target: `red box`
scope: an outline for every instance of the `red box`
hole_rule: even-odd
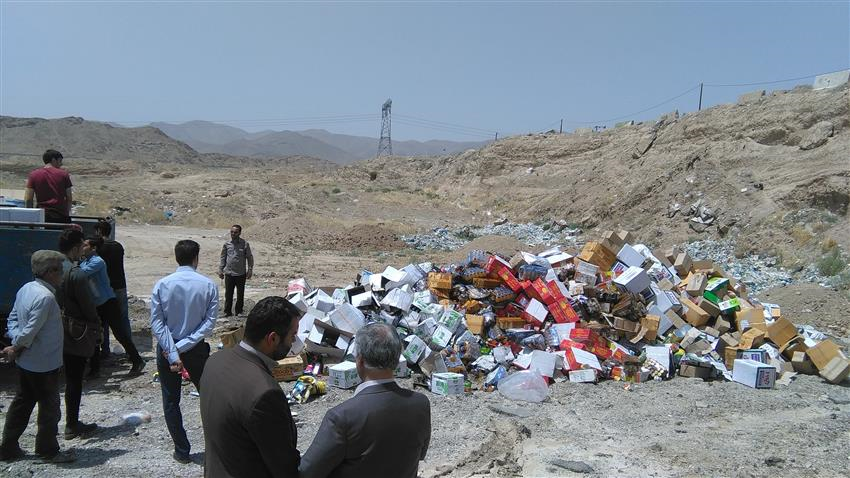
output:
[[[521,284],[516,277],[511,271],[508,267],[502,266],[498,271],[498,275],[502,280],[511,290],[515,292],[519,292],[522,288]]]
[[[575,328],[570,331],[570,339],[590,345],[597,343],[600,338],[598,334],[594,330],[585,328]]]
[[[550,289],[542,279],[539,277],[532,282],[532,286],[534,290],[538,295],[540,301],[547,305],[553,304],[556,300]]]
[[[568,339],[563,339],[560,344],[560,350],[568,350],[571,346],[582,350],[586,350],[585,344],[573,341]]]
[[[560,289],[554,280],[547,282],[548,289],[554,299],[553,303],[559,301],[567,299],[562,293]]]
[[[610,359],[613,355],[612,350],[606,346],[602,346],[596,343],[591,346],[590,351],[592,353],[602,360]]]
[[[488,259],[485,269],[488,274],[492,276],[498,274],[500,268],[505,267],[510,268],[510,263],[509,263],[494,255],[491,255]]]
[[[523,294],[519,294],[513,301],[524,309],[527,307],[531,299],[525,295]]]
[[[566,323],[577,322],[581,319],[572,307],[567,299],[564,299],[553,304],[548,307],[550,312],[558,323]]]

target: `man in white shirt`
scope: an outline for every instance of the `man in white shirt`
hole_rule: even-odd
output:
[[[165,419],[170,434],[175,444],[174,459],[181,463],[190,463],[190,444],[182,423],[182,414],[180,408],[182,374],[188,372],[190,379],[200,393],[200,380],[211,348],[204,340],[212,332],[218,312],[218,289],[213,281],[196,271],[198,264],[200,247],[197,242],[190,240],[180,240],[175,247],[175,256],[179,266],[175,272],[158,281],[154,286],[151,297],[151,329],[157,341],[157,366],[162,394]]]
[[[14,398],[7,411],[0,452],[0,460],[9,461],[23,457],[26,453],[19,447],[19,440],[26,428],[35,405],[38,404],[37,432],[34,452],[48,462],[59,463],[74,461],[75,457],[71,454],[60,452],[56,436],[61,415],[59,393],[59,373],[63,363],[63,349],[64,331],[61,318],[61,311],[55,296],[56,289],[62,285],[64,255],[56,251],[42,250],[34,252],[30,261],[35,280],[26,284],[17,292],[15,303],[7,321],[8,333],[13,343],[1,351],[8,361],[17,361],[19,372],[19,386]]]

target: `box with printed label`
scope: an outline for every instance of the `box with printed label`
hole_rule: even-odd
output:
[[[433,373],[431,379],[431,391],[436,394],[445,396],[454,395],[460,395],[464,393],[464,376],[461,374],[449,372],[444,372],[440,373]]]
[[[579,370],[573,370],[569,372],[569,381],[576,383],[595,383],[597,380],[597,371],[593,369],[581,369]]]
[[[733,369],[732,380],[750,387],[760,389],[773,389],[776,378],[776,367],[752,360],[740,359],[735,359]]]
[[[344,389],[351,388],[361,383],[361,380],[357,372],[355,362],[346,361],[332,366],[328,368],[329,374],[329,381],[332,386]]]
[[[276,365],[272,370],[272,375],[278,382],[295,380],[304,373],[305,366],[306,366],[304,358],[302,355],[291,357],[287,357],[281,360],[278,360]]]

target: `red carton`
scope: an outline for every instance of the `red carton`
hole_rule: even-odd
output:
[[[560,347],[561,350],[568,350],[571,346],[582,350],[586,350],[585,344],[573,341],[568,339],[561,340]]]
[[[502,266],[498,271],[498,275],[501,279],[511,290],[515,292],[519,292],[522,288],[521,284],[516,277],[511,271],[508,267]]]
[[[564,299],[549,306],[549,309],[557,323],[572,323],[577,322],[581,319],[572,307],[567,299]]]
[[[488,274],[492,276],[497,275],[501,267],[505,267],[510,268],[510,263],[505,261],[499,257],[492,254],[488,259],[485,269]]]
[[[550,289],[542,279],[538,277],[532,283],[533,290],[536,292],[539,297],[539,300],[545,304],[550,305],[557,301],[556,300]]]
[[[557,301],[565,300],[566,298],[561,291],[560,287],[556,284],[554,280],[550,280],[547,284],[548,289],[554,299],[552,303],[559,302]]]

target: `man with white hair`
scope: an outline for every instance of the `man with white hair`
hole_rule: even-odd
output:
[[[425,459],[431,436],[430,403],[423,394],[399,387],[393,378],[401,353],[401,341],[394,328],[385,323],[376,322],[359,329],[355,339],[357,372],[363,381],[356,389],[353,397],[327,412],[310,447],[302,457],[299,469],[300,477],[307,478],[334,476],[338,478],[372,476],[417,477],[419,460]]]
[[[19,447],[19,440],[26,428],[35,405],[38,404],[37,432],[34,452],[48,462],[59,463],[74,461],[74,455],[60,452],[56,436],[60,419],[59,376],[63,361],[63,344],[64,334],[60,308],[55,296],[56,289],[62,285],[64,255],[57,251],[41,250],[32,254],[31,267],[35,280],[26,284],[17,292],[15,302],[7,321],[8,333],[13,343],[1,351],[8,361],[16,361],[19,372],[19,385],[14,398],[7,411],[0,450],[0,460],[9,461],[23,457],[26,453]]]

